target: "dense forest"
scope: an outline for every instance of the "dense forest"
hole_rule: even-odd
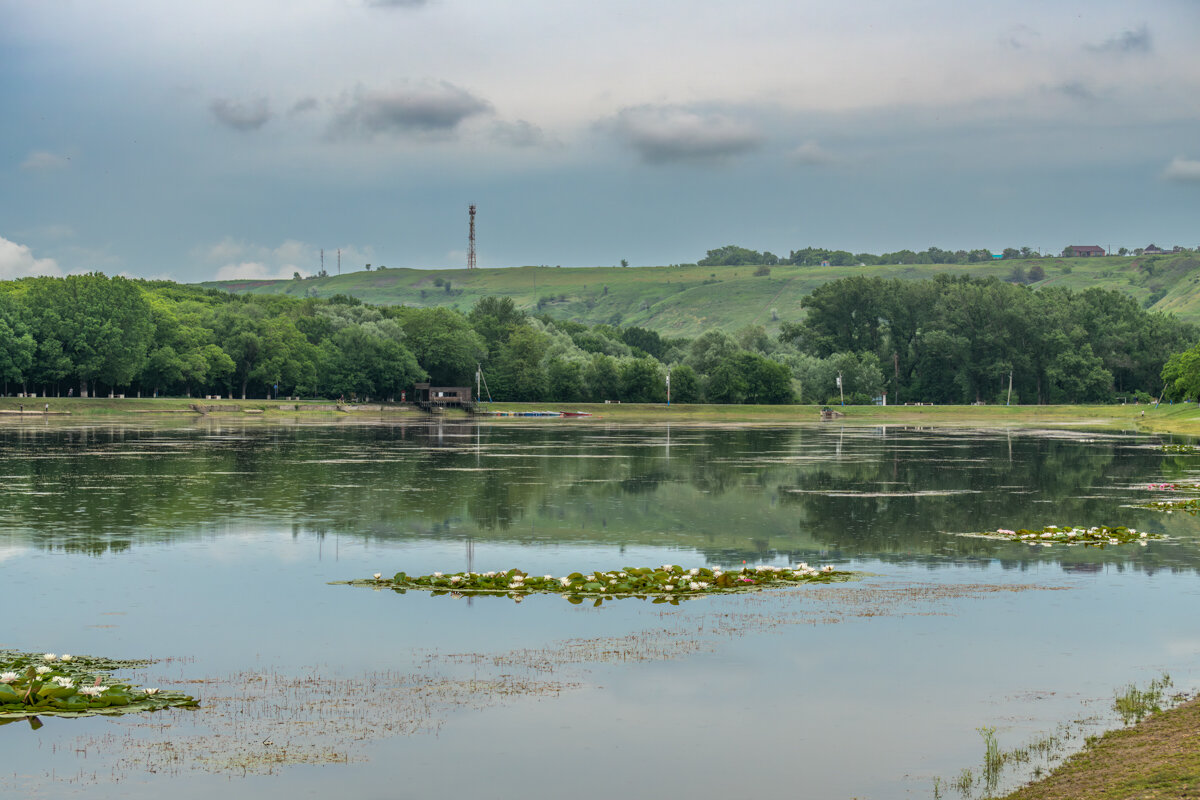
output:
[[[1169,316],[1147,312],[1118,291],[1045,289],[1039,292],[993,279],[949,278],[921,281],[850,278],[825,284],[804,299],[802,309],[785,310],[779,337],[755,325],[736,331],[710,330],[695,338],[667,338],[647,328],[592,325],[524,313],[508,298],[484,297],[466,314],[447,308],[372,306],[345,295],[324,299],[229,293],[167,282],[139,281],[94,274],[0,282],[0,377],[5,392],[32,391],[47,395],[129,393],[168,395],[299,396],[392,398],[422,379],[441,385],[472,385],[478,365],[495,400],[579,402],[663,402],[669,370],[672,402],[757,403],[827,402],[837,398],[840,375],[847,402],[867,402],[886,392],[890,402],[1006,402],[1011,374],[1013,403],[1103,402],[1158,393],[1169,376],[1168,391],[1188,393],[1200,331]]]

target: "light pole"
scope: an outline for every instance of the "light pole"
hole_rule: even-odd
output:
[[[666,384],[667,402],[667,406],[670,407],[670,390],[671,386],[670,379],[670,370],[668,369],[666,376]]]

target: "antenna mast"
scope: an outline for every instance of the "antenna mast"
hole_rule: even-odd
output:
[[[476,246],[475,227],[476,205],[472,203],[469,207],[469,245],[467,269],[476,269]]]
[[[340,277],[341,267],[340,247],[337,251],[337,266],[338,274]]]

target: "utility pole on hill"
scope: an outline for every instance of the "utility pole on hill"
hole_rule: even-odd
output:
[[[469,245],[467,269],[472,270],[476,268],[476,246],[475,227],[476,205],[470,203],[469,210]]]

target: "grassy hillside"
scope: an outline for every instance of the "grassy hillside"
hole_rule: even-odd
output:
[[[965,265],[905,265],[862,267],[801,267],[786,265],[771,267],[769,275],[755,276],[755,267],[600,267],[592,268],[526,267],[500,269],[458,270],[385,269],[303,280],[211,282],[204,285],[236,292],[281,293],[296,296],[328,297],[338,293],[353,295],[369,303],[421,306],[448,306],[467,311],[481,296],[510,295],[521,308],[592,324],[605,322],[651,328],[665,334],[693,336],[714,327],[732,330],[759,323],[774,333],[781,322],[801,318],[800,299],[824,282],[854,275],[923,280],[939,274],[1008,277],[1017,266],[1027,271],[1037,263],[1047,277],[1033,287],[1062,286],[1077,290],[1095,287],[1124,291],[1154,310],[1169,311],[1188,321],[1200,322],[1200,255],[1187,253],[1178,255],[1090,258],[1040,258]]]

